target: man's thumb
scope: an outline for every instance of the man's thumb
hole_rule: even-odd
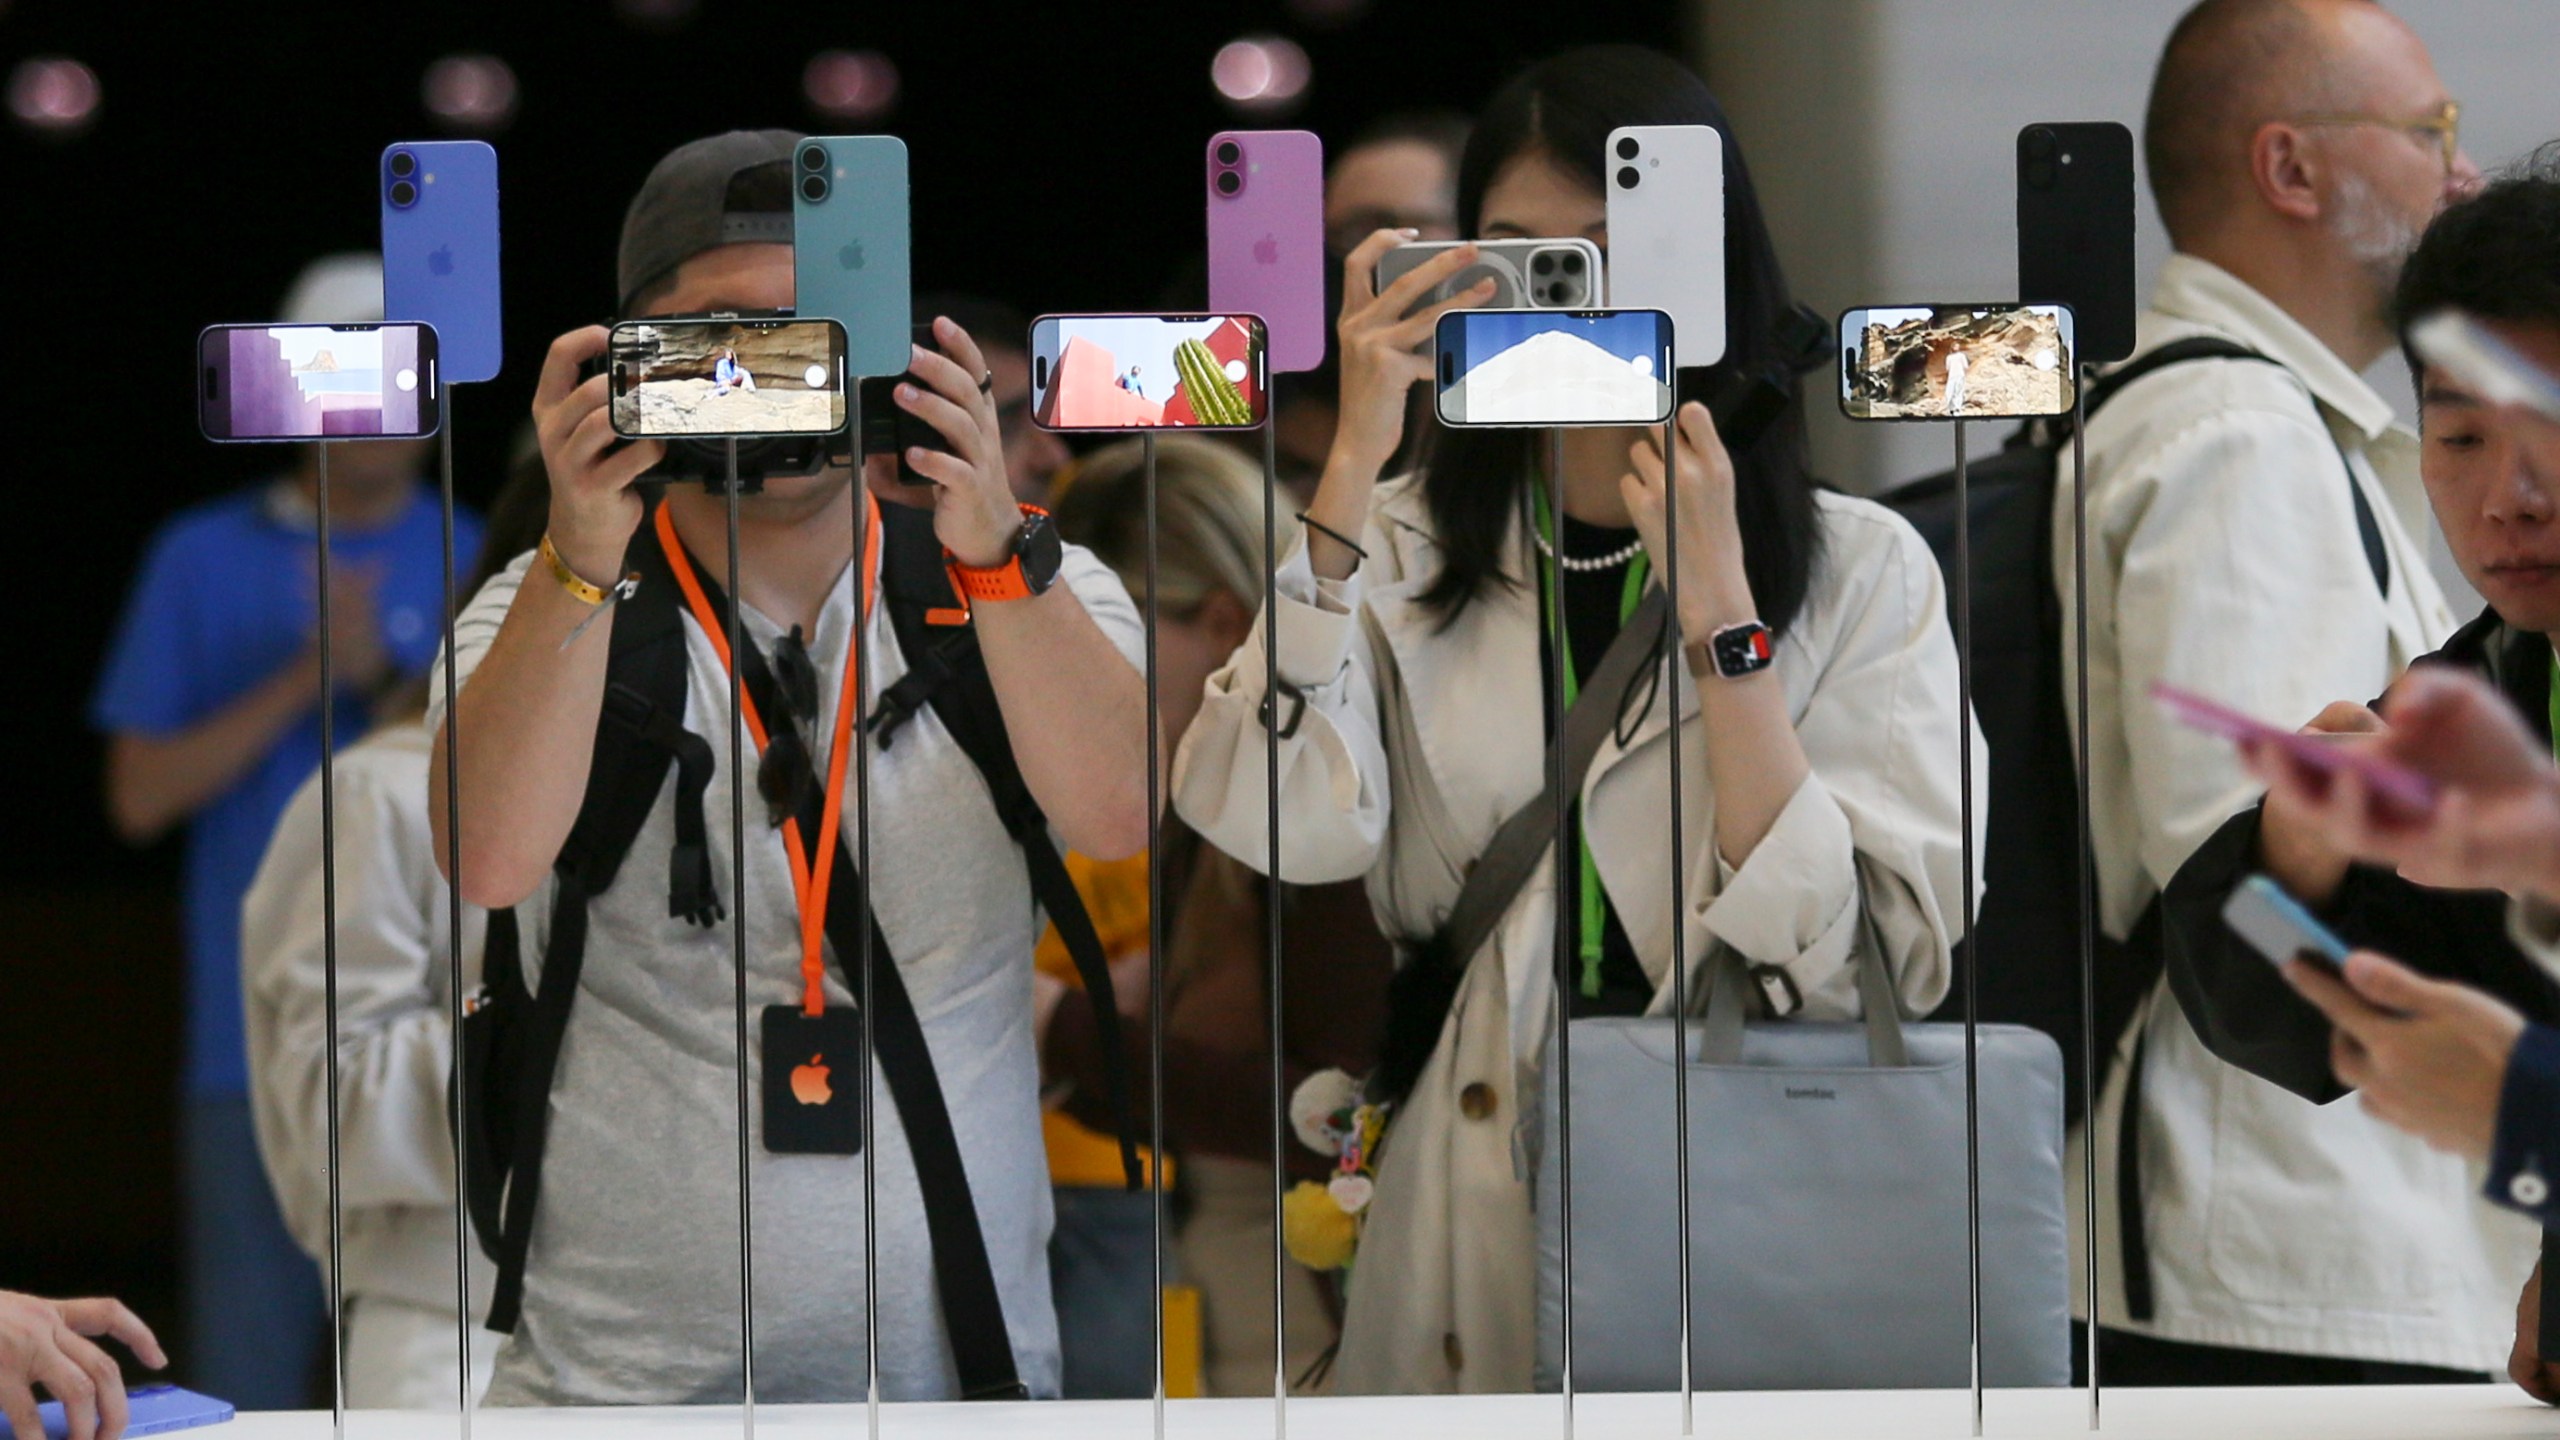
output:
[[[2356,951],[2346,961],[2345,974],[2350,985],[2362,998],[2379,1007],[2405,1014],[2426,1008],[2438,985],[2395,961],[2370,951]]]

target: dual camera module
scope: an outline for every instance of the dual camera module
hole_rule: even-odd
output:
[[[388,156],[385,163],[390,179],[387,198],[394,208],[405,209],[415,204],[419,195],[417,180],[418,161],[413,152],[403,149],[394,149]]]
[[[798,187],[801,197],[811,204],[823,203],[830,192],[829,170],[831,157],[824,146],[816,143],[808,143],[801,146],[797,156],[799,171]]]
[[[1231,198],[1239,194],[1244,187],[1243,152],[1240,144],[1232,139],[1222,139],[1213,150],[1214,165],[1212,184],[1215,191],[1221,197]]]
[[[2058,167],[2072,164],[2072,154],[2061,149],[2058,135],[2049,127],[2035,126],[2023,132],[2020,142],[2023,161],[2022,178],[2029,187],[2036,189],[2051,189],[2058,177]]]

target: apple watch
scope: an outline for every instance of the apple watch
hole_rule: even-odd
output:
[[[1011,556],[1000,566],[979,568],[963,564],[946,549],[946,564],[957,591],[970,602],[999,602],[1035,597],[1047,592],[1055,582],[1063,561],[1063,545],[1047,510],[1025,503],[1020,508],[1024,520],[1015,540]]]
[[[1694,674],[1710,669],[1721,678],[1734,679],[1758,673],[1770,667],[1774,659],[1773,632],[1762,622],[1751,620],[1725,626],[1714,631],[1703,644],[1688,647]]]

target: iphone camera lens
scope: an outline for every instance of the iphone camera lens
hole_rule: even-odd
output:
[[[1630,189],[1636,188],[1640,182],[1640,173],[1634,166],[1623,166],[1617,173],[1617,181],[1621,188]]]
[[[388,164],[390,172],[395,178],[405,178],[414,173],[416,162],[413,153],[405,151],[394,151],[390,157]]]
[[[1535,274],[1545,276],[1554,273],[1556,266],[1556,257],[1550,252],[1541,252],[1532,259],[1532,269]]]
[[[805,200],[813,204],[821,202],[825,199],[829,192],[828,182],[824,176],[819,174],[810,174],[803,177],[800,184],[800,193]]]
[[[2031,160],[2025,168],[2024,179],[2031,188],[2040,189],[2050,188],[2056,180],[2056,167],[2048,160]]]
[[[1615,147],[1618,158],[1629,161],[1637,157],[1640,151],[1639,143],[1632,137],[1621,137]]]
[[[828,167],[828,154],[824,148],[815,144],[804,147],[799,153],[799,162],[803,169],[812,172],[822,172]]]
[[[1582,273],[1584,266],[1583,256],[1579,252],[1565,251],[1560,263],[1565,274],[1576,275]]]
[[[2057,137],[2050,128],[2038,126],[2027,130],[2025,140],[2025,152],[2031,160],[2051,159],[2058,147]]]
[[[390,188],[390,200],[395,207],[407,207],[415,202],[417,195],[416,187],[406,180],[396,180]]]
[[[1223,165],[1234,165],[1241,159],[1241,147],[1232,140],[1220,142],[1215,151],[1217,161]]]
[[[1221,171],[1216,178],[1215,185],[1219,194],[1229,196],[1235,195],[1240,190],[1242,182],[1240,175],[1233,171]]]

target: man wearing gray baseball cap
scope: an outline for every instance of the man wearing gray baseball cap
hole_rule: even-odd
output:
[[[521,1265],[521,1309],[490,1390],[491,1403],[682,1403],[735,1398],[741,1383],[731,922],[746,926],[749,1005],[853,1014],[846,956],[804,947],[800,887],[833,853],[811,832],[804,850],[750,803],[744,896],[731,896],[728,826],[706,827],[713,924],[670,915],[681,784],[664,784],[611,884],[584,900],[584,953],[551,1084],[538,1205]],[[599,741],[616,617],[638,612],[611,588],[629,570],[699,577],[681,601],[687,727],[726,766],[727,653],[694,590],[740,597],[748,673],[813,674],[815,702],[765,706],[760,792],[793,734],[820,782],[839,743],[859,584],[869,713],[911,668],[879,586],[885,503],[906,503],[892,456],[766,482],[739,499],[738,574],[729,573],[724,495],[676,482],[653,504],[634,487],[665,455],[660,441],[619,443],[606,418],[606,379],[577,373],[607,347],[607,330],[588,326],[553,342],[532,409],[553,495],[545,544],[485,588],[457,622],[455,712],[462,762],[458,848],[467,899],[516,911],[528,972],[546,968],[562,886],[547,883],[580,815]],[[1059,1351],[1045,1252],[1052,1219],[1037,1109],[1030,978],[1038,917],[1018,847],[981,774],[936,713],[917,715],[871,751],[867,792],[842,781],[843,834],[870,825],[869,873],[835,857],[832,894],[866,896],[876,920],[881,996],[870,1145],[877,1168],[879,1367],[886,1400],[1059,1391]],[[937,318],[933,349],[915,348],[896,403],[941,433],[952,453],[910,450],[907,462],[930,481],[931,527],[967,608],[1013,757],[1060,842],[1095,857],[1125,857],[1144,847],[1147,768],[1138,612],[1107,567],[1055,538],[1010,495],[983,353],[965,330]],[[625,316],[774,312],[792,305],[791,133],[754,130],[692,142],[659,162],[625,216],[617,282]],[[780,1154],[761,1115],[749,1140],[755,1203],[756,1394],[777,1401],[857,1400],[865,1387],[864,1164],[857,1149]],[[951,1219],[934,1153],[954,1140],[1000,1316],[950,1293]],[[948,1124],[917,1124],[892,1069],[891,974],[911,1001]],[[830,1092],[824,1071],[789,1091],[811,1105]],[[749,1044],[749,1068],[806,1060]],[[1008,1385],[985,1384],[990,1327]],[[447,854],[442,788],[430,805]]]

